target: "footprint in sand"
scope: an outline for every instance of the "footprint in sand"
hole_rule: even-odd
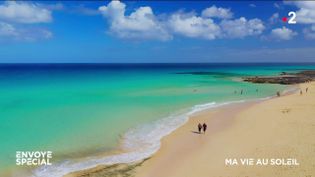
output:
[[[282,109],[282,113],[288,113],[292,110],[289,108],[284,108],[286,109]]]

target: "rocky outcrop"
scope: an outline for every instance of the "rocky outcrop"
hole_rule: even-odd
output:
[[[303,83],[315,80],[315,70],[305,70],[307,71],[303,71],[296,73],[286,73],[284,72],[282,73],[278,76],[263,76],[247,77],[243,78],[243,81],[255,83],[262,83],[281,84],[287,85],[292,84],[296,84]]]

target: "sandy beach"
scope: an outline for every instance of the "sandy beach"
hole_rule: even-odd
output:
[[[204,113],[190,119],[188,123],[163,140],[161,150],[142,165],[137,171],[136,177],[191,177],[195,176],[206,177],[219,176],[223,177],[236,176],[273,176],[294,177],[301,176],[310,177],[315,175],[315,139],[314,135],[315,129],[315,83],[301,84],[300,87],[303,91],[303,95],[297,93],[273,99],[250,105],[234,106]],[[236,166],[225,165],[225,158],[234,158],[238,159],[245,158],[286,158],[296,158],[300,166],[270,166],[272,165],[262,166],[256,165],[250,166],[234,165]],[[191,133],[199,122],[205,122],[210,125],[209,130],[206,135],[202,135]],[[305,93],[305,87],[309,87],[308,93]]]
[[[310,177],[315,176],[315,139],[314,135],[315,129],[315,82],[298,85],[303,92],[301,96],[299,92],[263,101],[253,103],[251,102],[222,107],[212,110],[202,112],[195,115],[183,126],[164,138],[160,150],[150,158],[142,162],[129,165],[102,166],[81,172],[74,173],[68,176],[124,176],[147,177],[256,177]],[[239,161],[243,159],[265,159],[269,160],[269,164],[265,165],[242,165]],[[295,159],[299,165],[270,165],[271,159]],[[199,123],[208,123],[208,129],[206,134],[199,134],[195,132]],[[236,159],[239,164],[229,165],[225,164],[225,159]],[[309,88],[307,93],[304,92],[307,87]]]

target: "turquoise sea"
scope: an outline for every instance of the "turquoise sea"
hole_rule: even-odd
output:
[[[186,121],[188,113],[230,102],[273,96],[276,92],[286,90],[286,86],[270,84],[256,84],[241,82],[240,78],[245,76],[266,75],[276,75],[284,71],[289,72],[294,72],[305,69],[315,69],[315,65],[311,64],[0,64],[0,177],[9,172],[15,173],[23,168],[15,166],[15,151],[25,151],[48,150],[53,151],[53,161],[55,165],[45,168],[39,168],[34,171],[34,175],[43,176],[57,176],[67,172],[101,163],[109,164],[123,162],[129,162],[143,158],[150,155],[158,149],[160,138],[173,130]],[[124,153],[104,158],[96,158],[98,154],[112,151],[118,149],[124,151]],[[90,158],[85,162],[74,162],[77,158]],[[244,94],[238,94],[243,88]]]

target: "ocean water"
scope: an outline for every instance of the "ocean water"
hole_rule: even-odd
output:
[[[48,168],[39,168],[34,170],[34,174],[40,176],[56,176],[82,168],[90,167],[101,163],[110,164],[122,162],[131,162],[149,156],[159,148],[159,140],[185,122],[190,114],[196,111],[225,104],[246,100],[273,96],[278,91],[285,90],[286,86],[271,84],[254,84],[239,81],[241,77],[252,75],[276,75],[283,71],[290,72],[306,69],[315,69],[315,65],[305,64],[0,64],[0,175],[21,170],[23,168],[15,166],[15,151],[52,150],[54,165]],[[113,151],[119,148],[123,153],[103,158],[95,157],[100,153]],[[89,157],[83,162],[73,162],[77,159]],[[244,94],[238,94],[242,89]]]

